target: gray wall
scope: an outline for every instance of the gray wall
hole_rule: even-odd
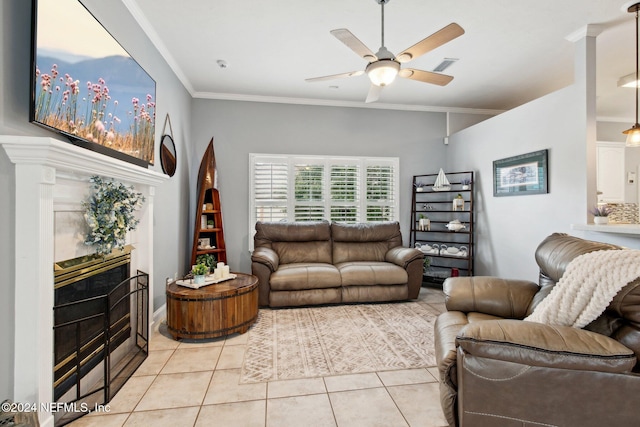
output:
[[[538,268],[534,258],[535,249],[542,239],[553,232],[562,232],[592,240],[608,242],[634,248],[640,248],[640,241],[633,237],[604,233],[573,231],[570,224],[585,224],[587,220],[587,177],[590,170],[585,136],[589,127],[584,110],[585,93],[574,85],[484,121],[451,136],[447,156],[449,170],[476,170],[476,274],[537,280]],[[542,149],[549,149],[549,194],[502,197],[493,197],[493,161]],[[598,123],[597,130],[598,139],[614,141],[619,128]]]
[[[193,140],[196,159],[194,165],[198,164],[207,144],[213,136],[218,171],[227,255],[232,271],[251,272],[250,257],[248,250],[249,228],[248,207],[249,153],[367,156],[393,156],[400,158],[400,221],[405,244],[409,241],[409,229],[412,175],[431,173],[445,166],[445,113],[406,112],[371,109],[327,107],[197,99],[193,104]],[[191,172],[192,188],[195,188],[197,165]],[[192,200],[192,212],[195,207]]]
[[[577,222],[586,223],[586,191],[585,118],[575,106],[580,99],[585,100],[574,87],[569,87],[509,111],[464,130],[451,137],[448,151],[449,169],[476,171],[477,222],[476,229],[476,274],[537,280],[538,270],[534,258],[534,251],[540,241],[552,232],[570,232],[570,224]],[[542,149],[549,149],[549,194],[503,197],[493,197],[493,161]],[[545,125],[534,126],[534,122]]]
[[[154,79],[157,85],[156,160],[158,156],[159,139],[166,112],[170,113],[178,155],[178,169],[174,177],[156,189],[154,224],[154,306],[157,310],[164,302],[164,279],[184,270],[185,266],[188,240],[187,236],[189,184],[190,134],[191,97],[121,2],[94,0],[82,1],[111,33]],[[0,46],[0,134],[43,136],[60,138],[54,133],[28,123],[30,60],[31,0],[1,0],[0,5],[0,23],[2,35]],[[5,196],[0,208],[0,269],[3,273],[3,279],[0,283],[0,324],[5,326],[0,329],[0,400],[12,397],[13,383],[21,379],[13,377],[13,322],[15,310],[13,305],[16,281],[13,269],[15,263],[14,236],[14,169],[4,151],[0,149],[0,193]],[[159,159],[152,168],[161,172]]]
[[[458,113],[450,113],[448,118],[449,136],[464,129],[472,126],[483,121],[495,116],[495,115],[480,114]]]

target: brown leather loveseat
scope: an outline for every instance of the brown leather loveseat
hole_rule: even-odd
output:
[[[402,238],[398,222],[350,224],[330,223],[326,221],[319,222],[273,223],[257,222],[254,239],[255,247],[252,256],[252,273],[259,278],[259,305],[275,307],[343,303],[408,300],[417,298],[421,287],[423,267],[423,254],[417,249],[402,247]]]
[[[537,247],[535,258],[540,268],[539,283],[522,280],[509,280],[492,277],[450,278],[443,284],[447,310],[438,317],[435,326],[436,357],[440,376],[441,403],[446,417],[451,426],[565,426],[569,427],[640,426],[640,412],[637,401],[640,391],[639,359],[640,353],[640,280],[634,280],[619,291],[602,315],[583,329],[523,321],[548,294],[561,277],[570,261],[579,255],[600,250],[620,250],[618,246],[589,241],[555,232]]]

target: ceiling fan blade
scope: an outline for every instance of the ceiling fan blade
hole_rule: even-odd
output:
[[[378,59],[374,53],[363,43],[347,29],[336,29],[329,32],[333,35],[358,55],[369,62],[371,62]]]
[[[402,63],[407,62],[420,56],[454,39],[465,33],[464,29],[454,22],[434,33],[397,55],[396,60]]]
[[[319,77],[305,79],[305,81],[309,82],[313,82],[330,80],[348,77],[357,76],[364,74],[364,73],[363,69],[359,71],[355,71],[344,73],[338,74]]]
[[[371,84],[365,103],[370,103],[374,102],[378,100],[382,90],[382,87],[374,84]]]
[[[437,85],[444,86],[451,82],[453,80],[453,76],[426,71],[408,68],[400,70],[398,75],[401,77],[423,82]]]

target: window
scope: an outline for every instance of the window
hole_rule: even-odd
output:
[[[350,223],[382,221],[398,221],[398,194],[399,158],[374,158],[303,156],[250,154],[250,232],[251,246],[256,221],[316,221],[325,219],[333,221]]]
[[[252,164],[252,182],[253,184],[251,194],[255,206],[252,210],[252,217],[262,221],[279,221],[287,219],[287,207],[288,167],[286,162],[256,162]]]

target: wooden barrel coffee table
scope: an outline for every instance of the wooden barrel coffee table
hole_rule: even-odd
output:
[[[166,293],[167,327],[174,339],[206,339],[224,336],[237,332],[244,334],[256,320],[258,312],[258,280],[256,276],[240,273],[235,273],[237,278],[195,289],[181,286],[174,282],[167,286]]]

